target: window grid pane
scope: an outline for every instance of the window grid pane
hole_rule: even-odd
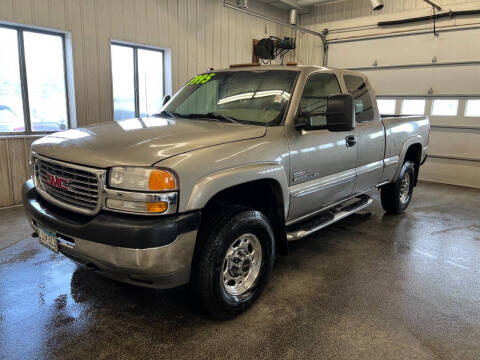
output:
[[[164,82],[163,61],[163,52],[151,50],[139,49],[138,52],[138,70],[139,92],[139,96],[140,116],[142,117],[154,114],[159,113],[163,105],[164,90],[163,87]]]
[[[382,115],[394,115],[396,110],[396,100],[394,99],[377,99],[378,109],[379,107],[379,113]]]
[[[135,87],[134,74],[134,50],[130,47],[115,45],[111,45],[112,63],[112,74],[114,105],[114,120],[119,120],[123,119],[134,118],[136,114],[135,107]]]
[[[0,41],[2,48],[0,59],[0,133],[21,132],[25,132],[25,126],[22,93],[20,72],[18,48],[18,31],[14,29],[0,28]]]
[[[458,100],[448,99],[437,99],[433,101],[431,116],[456,116],[458,111],[458,105],[459,101]]]
[[[423,115],[425,114],[425,110],[426,100],[422,99],[406,99],[402,101],[402,105],[401,114],[404,115]]]
[[[68,126],[68,112],[66,98],[65,75],[63,52],[63,38],[60,36],[24,31],[25,64],[26,68],[31,128],[32,132],[44,132],[65,130]]]
[[[480,99],[469,99],[468,101],[467,99],[465,115],[467,117],[480,117]]]

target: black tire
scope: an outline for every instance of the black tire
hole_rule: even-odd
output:
[[[395,183],[389,184],[381,188],[381,203],[384,210],[389,213],[394,214],[401,214],[407,209],[412,197],[415,180],[415,171],[414,164],[407,160],[402,167],[399,175]],[[408,192],[404,191],[405,187],[408,187]],[[409,180],[406,180],[407,176]],[[406,181],[408,181],[408,186],[406,182]]]
[[[214,212],[206,215],[205,228],[200,229],[198,247],[192,271],[192,277],[191,288],[196,300],[209,315],[217,319],[226,319],[234,317],[249,308],[258,298],[266,286],[273,267],[275,255],[275,247],[273,231],[267,217],[260,212],[241,206],[232,206],[227,208],[221,208]],[[231,251],[232,247],[245,235],[250,236],[251,233],[257,240],[253,239],[257,245],[261,243],[261,261],[257,261],[260,265],[258,272],[258,276],[250,278],[251,286],[243,293],[239,295],[231,295],[225,284],[224,272],[228,265],[233,264],[226,257],[227,251]],[[249,273],[242,265],[236,269]],[[252,268],[255,261],[251,261]]]

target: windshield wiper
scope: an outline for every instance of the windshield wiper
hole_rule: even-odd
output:
[[[178,114],[169,112],[165,110],[164,110],[158,115],[166,115],[172,118],[173,119],[174,119],[179,116],[181,115]]]
[[[203,114],[197,113],[199,114],[185,114],[179,115],[179,116],[187,118],[203,118],[212,119],[216,120],[229,122],[234,123],[241,123],[238,119],[230,117],[217,113],[213,112],[208,112],[210,113]]]
[[[210,118],[226,121],[233,123],[239,123],[240,121],[238,119],[231,117],[226,116],[218,113],[212,112],[206,114],[207,117]]]

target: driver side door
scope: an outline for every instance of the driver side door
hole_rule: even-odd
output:
[[[329,204],[350,196],[353,192],[356,176],[357,147],[348,143],[346,138],[353,135],[354,131],[342,132],[332,132],[325,129],[320,130],[297,130],[290,133],[288,138],[290,149],[290,211],[288,217],[289,222],[302,218]],[[325,112],[328,97],[342,92],[336,75],[322,72],[310,75],[305,84],[299,106],[298,113],[306,111],[313,112]],[[322,115],[311,119],[315,125],[326,125],[326,117]]]

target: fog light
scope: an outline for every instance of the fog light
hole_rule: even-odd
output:
[[[145,213],[161,213],[165,212],[168,208],[168,202],[148,202],[150,203],[142,202],[130,201],[114,199],[107,199],[106,204],[107,208],[124,211],[130,212]]]
[[[168,203],[166,202],[158,202],[154,203],[146,203],[148,212],[153,213],[160,213],[165,212],[168,208]]]

